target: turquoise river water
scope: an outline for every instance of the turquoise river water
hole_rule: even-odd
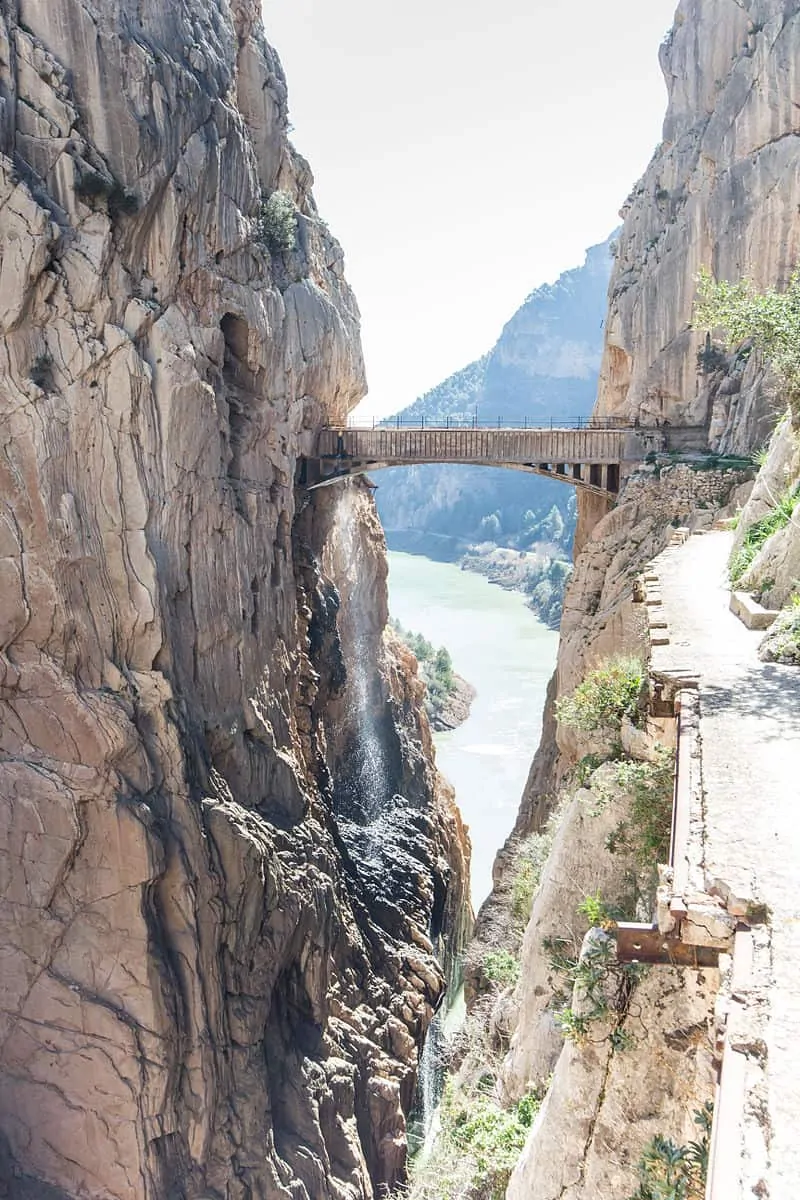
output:
[[[472,895],[476,910],[490,891],[493,858],[513,826],[529,767],[539,740],[546,687],[555,664],[559,634],[546,628],[526,605],[523,595],[490,584],[484,577],[419,556],[389,552],[389,602],[391,615],[407,629],[421,633],[437,646],[445,645],[452,656],[454,668],[478,690],[468,720],[454,731],[435,735],[437,765],[453,786],[472,841]]]

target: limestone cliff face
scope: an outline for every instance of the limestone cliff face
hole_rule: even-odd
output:
[[[624,221],[609,293],[606,339],[596,412],[642,423],[695,427],[695,443],[723,452],[750,453],[766,442],[786,401],[755,355],[732,355],[709,374],[698,373],[697,352],[706,333],[690,329],[696,272],[704,264],[718,277],[735,279],[748,274],[759,287],[781,285],[800,255],[800,4],[783,0],[684,0],[678,5],[674,29],[660,50],[669,96],[663,141],[623,210]],[[505,1068],[505,1085],[513,1098],[554,1069],[555,1079],[508,1190],[509,1198],[524,1200],[616,1200],[636,1189],[635,1163],[646,1141],[657,1131],[678,1141],[693,1137],[691,1111],[709,1093],[711,1003],[716,982],[711,972],[654,972],[636,992],[644,1026],[634,1055],[611,1052],[606,1045],[562,1049],[548,1012],[548,968],[540,934],[574,918],[574,898],[562,903],[553,880],[562,887],[572,867],[558,873],[559,858],[548,864],[523,947],[516,1023]],[[646,633],[630,587],[637,571],[665,545],[673,523],[701,528],[746,499],[747,487],[731,474],[703,482],[699,473],[682,467],[641,471],[626,482],[617,506],[606,514],[594,499],[580,497],[575,572],[567,593],[553,696],[566,694],[596,664],[618,653],[647,653]],[[581,752],[572,733],[545,716],[545,742],[531,772],[517,836],[538,827]],[[788,430],[773,443],[771,488],[784,487],[796,467],[796,448]],[[791,531],[783,536],[775,600],[785,602],[792,563]],[[597,865],[604,854],[601,820],[580,842],[581,860]],[[499,862],[499,894],[507,887],[513,845]],[[751,507],[753,519],[764,512],[764,496],[755,492]],[[571,846],[562,847],[563,865],[571,863]]]
[[[723,453],[749,454],[767,441],[787,401],[756,355],[734,355],[723,368],[702,375],[696,358],[706,331],[691,329],[696,274],[705,265],[718,278],[750,277],[759,288],[784,284],[800,256],[800,125],[795,101],[800,102],[800,4],[778,0],[680,0],[673,29],[661,47],[660,58],[669,94],[661,144],[622,210],[624,221],[610,287],[606,334],[596,413],[644,423],[696,426],[693,441]],[[570,686],[595,630],[607,631],[617,605],[601,560],[621,524],[631,530],[631,546],[617,545],[623,556],[608,563],[614,576],[661,547],[666,525],[662,505],[645,502],[621,516],[631,494],[623,492],[621,506],[605,520],[595,498],[580,497],[576,545],[579,555],[571,593],[565,605],[559,672],[561,686]],[[683,504],[684,517],[694,508],[690,501]],[[634,500],[644,495],[637,481]]]
[[[386,814],[387,840],[406,837],[409,811],[426,834],[407,854],[406,871],[382,886],[383,909],[371,908],[381,862],[351,852],[358,835],[344,836],[339,796],[364,786],[353,774],[358,713],[341,701],[351,685],[347,580],[333,550],[334,496],[297,499],[294,468],[322,421],[342,418],[364,391],[357,308],[343,275],[341,250],[315,211],[309,168],[287,142],[286,87],[279,61],[265,41],[256,0],[113,3],[108,0],[8,0],[0,16],[0,769],[0,1076],[0,1194],[137,1200],[166,1197],[367,1198],[405,1173],[404,1110],[410,1102],[417,1049],[444,984],[431,939],[446,947],[465,923],[464,841],[426,759],[428,728],[412,713],[413,678],[387,649],[369,682],[393,756],[381,799],[406,789]],[[368,499],[361,495],[350,546],[372,588],[373,638],[385,618],[382,553]],[[292,197],[297,228],[293,249],[271,250],[260,207],[277,187]]]
[[[759,288],[784,284],[800,255],[800,180],[797,169],[800,134],[796,105],[800,99],[800,11],[792,0],[680,0],[671,33],[661,47],[660,58],[669,94],[662,143],[622,210],[624,220],[611,287],[597,412],[638,418],[644,423],[666,418],[672,424],[708,424],[710,445],[719,450],[745,452],[765,441],[782,405],[772,387],[764,386],[758,361],[735,361],[724,375],[698,376],[696,356],[705,332],[690,330],[696,275],[701,266],[709,267],[717,278],[736,279],[748,275]]]

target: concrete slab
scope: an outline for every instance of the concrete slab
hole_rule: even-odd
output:
[[[778,616],[778,610],[770,610],[763,607],[748,593],[740,591],[732,591],[730,599],[730,611],[749,629],[762,631],[768,629]]]

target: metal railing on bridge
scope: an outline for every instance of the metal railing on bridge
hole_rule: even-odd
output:
[[[476,412],[472,414],[454,414],[431,418],[424,415],[418,418],[396,416],[387,418],[350,416],[342,428],[355,429],[398,429],[421,430],[480,429],[546,430],[567,429],[593,429],[625,431],[634,427],[616,417],[563,417],[558,415],[545,417],[529,414],[519,417],[502,416],[486,417]]]

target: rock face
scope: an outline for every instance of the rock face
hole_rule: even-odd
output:
[[[758,287],[780,286],[796,264],[800,247],[797,119],[800,5],[779,0],[680,0],[673,30],[660,51],[670,98],[662,143],[625,206],[612,281],[596,413],[648,424],[694,427],[693,439],[719,452],[749,454],[767,442],[786,401],[755,355],[724,355],[697,371],[706,331],[690,329],[696,273],[705,264],[721,279],[749,275]],[[542,1200],[614,1200],[635,1190],[637,1156],[656,1132],[679,1144],[695,1136],[691,1113],[710,1092],[709,1055],[714,973],[653,971],[635,992],[643,1023],[634,1054],[594,1046],[554,1048],[544,1009],[546,968],[536,922],[557,909],[558,899],[546,872],[525,942],[523,970],[515,1002],[521,1014],[504,1074],[513,1096],[554,1068],[553,1086],[509,1186],[508,1197]],[[553,698],[570,692],[589,669],[615,654],[646,652],[646,628],[631,586],[639,569],[666,544],[674,523],[701,528],[747,499],[740,477],[722,472],[704,480],[687,468],[641,471],[625,484],[616,508],[608,514],[590,498],[580,497],[574,574],[567,590]],[[552,710],[545,715],[545,737],[526,790],[516,834],[539,828],[581,751],[569,730],[555,726]],[[775,439],[763,485],[753,493],[744,527],[769,510],[767,488],[784,490],[796,477],[796,438],[788,431]],[[796,540],[791,529],[776,536],[754,579],[779,603],[786,600]],[[508,886],[502,857],[498,865],[498,893]],[[597,822],[595,854],[606,854]]]
[[[696,275],[701,266],[709,267],[717,278],[750,277],[759,288],[784,284],[800,256],[798,152],[800,144],[796,112],[800,50],[800,15],[796,4],[782,0],[680,0],[672,31],[661,48],[660,57],[669,95],[661,145],[622,210],[624,220],[611,287],[597,412],[653,421],[707,425],[713,448],[744,453],[765,442],[784,404],[771,385],[765,385],[759,362],[741,355],[722,370],[698,375],[697,355],[706,333],[690,329]]]
[[[0,16],[0,430],[0,941],[0,1195],[115,1199],[249,1197],[319,1200],[371,1197],[405,1175],[404,1113],[412,1099],[417,1048],[444,987],[431,936],[446,950],[468,926],[465,840],[445,791],[438,788],[408,666],[385,650],[367,683],[391,762],[380,792],[387,842],[407,855],[391,877],[376,879],[386,860],[355,855],[364,814],[343,811],[342,796],[366,794],[353,749],[362,735],[347,662],[353,658],[347,575],[336,555],[335,496],[296,497],[295,466],[322,421],[342,419],[364,391],[356,305],[342,273],[342,252],[315,211],[309,167],[287,143],[286,87],[279,61],[265,41],[256,0],[114,3],[108,0],[10,0]],[[351,543],[373,614],[369,637],[377,648],[386,609],[382,542],[369,500],[359,493]],[[264,224],[262,204],[278,187],[292,199],[296,232],[282,250]]]

